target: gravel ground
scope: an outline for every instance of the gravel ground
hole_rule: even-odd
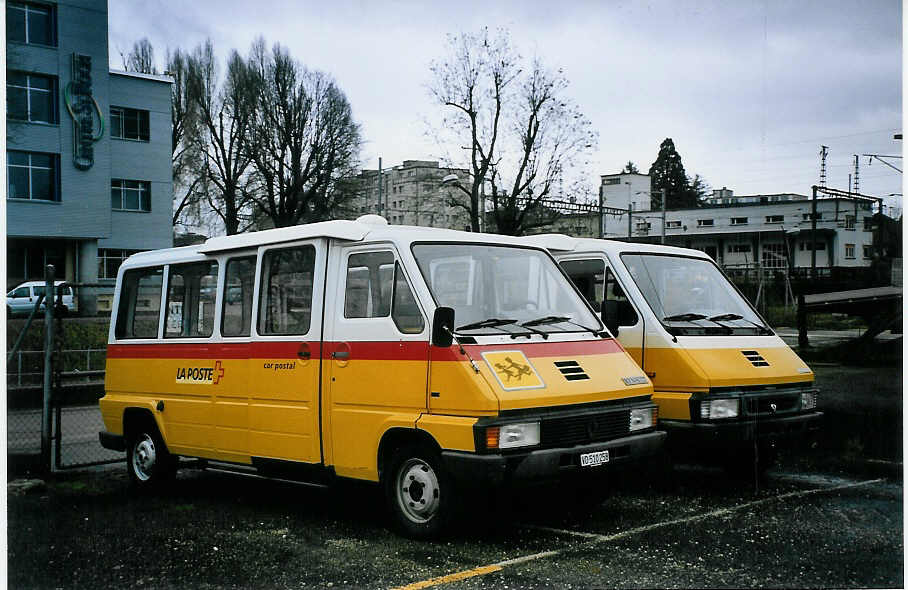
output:
[[[395,587],[445,576],[451,588],[740,587],[877,587],[904,587],[904,557],[901,458],[901,370],[817,368],[822,404],[828,418],[819,446],[809,451],[783,454],[779,467],[759,482],[730,479],[719,469],[690,465],[676,466],[668,478],[653,480],[631,471],[615,472],[603,503],[584,510],[556,489],[500,499],[494,509],[470,509],[457,531],[441,542],[422,543],[400,538],[387,530],[379,489],[368,485],[341,485],[328,490],[185,469],[173,486],[159,494],[136,497],[130,493],[123,466],[66,474],[44,484],[11,486],[8,491],[8,585],[12,588],[89,588],[120,586],[159,588],[208,588]]]

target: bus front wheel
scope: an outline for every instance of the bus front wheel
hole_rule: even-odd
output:
[[[393,453],[384,480],[386,498],[395,524],[402,533],[412,538],[425,539],[436,537],[442,532],[450,520],[454,502],[453,491],[450,478],[444,468],[438,453],[422,445],[412,445],[400,448]]]

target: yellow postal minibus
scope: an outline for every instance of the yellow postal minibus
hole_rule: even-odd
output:
[[[773,462],[777,443],[805,440],[797,436],[818,428],[817,393],[812,372],[759,315],[708,255],[696,250],[639,243],[573,238],[561,234],[527,237],[527,242],[550,250],[611,331],[655,385],[654,401],[659,405],[660,427],[669,433],[666,449],[672,454],[694,455],[700,459],[723,459],[732,469],[764,469]]]
[[[666,434],[657,430],[651,382],[603,326],[547,251],[508,237],[390,225],[380,216],[365,216],[356,221],[334,221],[211,239],[201,245],[131,255],[119,270],[107,353],[106,395],[99,401],[106,431],[99,434],[103,447],[127,451],[128,474],[135,487],[150,487],[174,475],[179,456],[201,458],[200,465],[282,478],[324,482],[336,476],[382,483],[396,525],[409,536],[433,536],[449,521],[456,501],[478,486],[599,473],[613,463],[638,461],[659,452]]]

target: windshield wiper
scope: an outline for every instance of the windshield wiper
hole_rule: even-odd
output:
[[[731,321],[742,320],[751,324],[755,327],[760,330],[761,333],[771,333],[771,331],[766,327],[746,318],[739,314],[731,313],[726,313],[709,317],[708,319],[715,322],[720,321]]]
[[[710,321],[717,325],[729,334],[733,334],[733,328],[730,327],[721,323],[712,317],[707,317],[706,315],[694,313],[684,313],[665,317],[662,321],[680,321],[694,323],[697,321],[704,320]]]
[[[691,313],[685,313],[669,316],[664,317],[662,321],[684,321],[689,322],[697,320],[707,319],[707,316],[701,314]]]
[[[522,327],[528,328],[535,326],[559,323],[568,323],[597,335],[599,334],[599,331],[578,323],[571,320],[569,316],[560,316],[550,315],[518,324]]]
[[[518,321],[514,319],[487,318],[489,319],[460,326],[454,329],[455,331],[466,330],[471,330],[485,328],[496,328],[505,325],[514,324]]]

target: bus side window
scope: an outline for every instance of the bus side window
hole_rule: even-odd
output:
[[[393,275],[395,262],[393,254],[388,251],[377,252],[355,253],[349,256],[348,261],[345,291],[344,318],[359,318],[386,317],[390,315],[391,307]]]
[[[116,321],[115,334],[116,339],[143,338],[156,338],[158,334],[161,295],[163,280],[163,267],[133,269],[126,271],[123,276]]]
[[[315,256],[315,248],[310,245],[270,250],[266,251],[263,258],[260,294],[258,328],[259,333],[265,335],[306,335],[310,329]]]
[[[216,287],[217,287],[218,263],[215,261],[205,262],[171,265],[168,277],[168,286],[165,328],[165,337],[211,337],[213,330]]]
[[[621,286],[618,282],[612,270],[606,268],[605,289],[605,299],[608,301],[615,301],[618,313],[618,326],[632,326],[636,324],[638,320],[637,314],[633,306],[627,298]]]
[[[604,298],[603,287],[603,278],[605,270],[605,263],[600,259],[588,259],[584,260],[568,260],[560,263],[563,269],[587,301],[596,312],[601,312],[601,304]]]
[[[223,310],[221,331],[223,336],[249,336],[251,329],[252,303],[256,255],[237,258],[228,259],[226,266],[223,299]]]

